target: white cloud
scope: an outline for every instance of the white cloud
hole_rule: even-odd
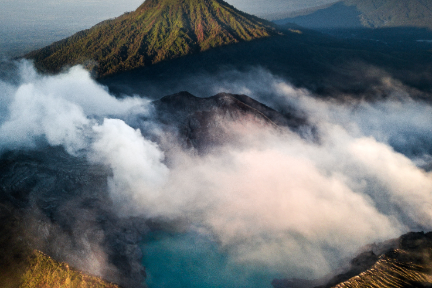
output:
[[[133,97],[119,100],[109,94],[105,87],[98,85],[90,76],[88,72],[78,66],[71,69],[66,73],[53,76],[42,76],[37,74],[33,66],[28,61],[24,61],[19,65],[21,78],[18,85],[0,82],[2,90],[1,101],[4,106],[3,111],[7,116],[3,116],[0,125],[0,133],[2,137],[0,148],[4,149],[34,147],[39,138],[44,138],[51,146],[64,145],[68,152],[74,154],[88,146],[89,137],[87,133],[91,125],[101,117],[129,117],[129,113],[133,112],[137,116],[147,113],[148,101]]]
[[[156,144],[143,138],[139,130],[135,130],[121,120],[115,119],[105,119],[102,125],[93,127],[93,130],[96,134],[96,139],[92,146],[92,153],[90,157],[91,161],[104,164],[111,168],[113,175],[109,180],[110,193],[116,206],[120,209],[120,213],[127,216],[132,215],[145,215],[149,217],[164,206],[164,201],[166,201],[167,195],[161,195],[161,188],[169,176],[168,168],[162,162],[165,156]]]
[[[314,277],[327,273],[341,260],[354,254],[362,245],[395,237],[410,230],[431,229],[432,175],[414,164],[419,157],[426,162],[430,153],[428,132],[432,127],[431,106],[408,99],[393,99],[371,103],[361,101],[344,103],[316,99],[306,90],[298,89],[262,70],[248,74],[236,73],[238,82],[221,81],[209,87],[209,91],[226,89],[230,92],[246,91],[259,100],[282,109],[292,109],[303,114],[318,131],[318,141],[310,141],[288,130],[275,130],[244,121],[219,123],[218,128],[226,127],[226,132],[239,137],[227,137],[237,143],[227,143],[205,155],[196,155],[189,151],[182,151],[170,137],[172,151],[162,151],[161,146],[145,138],[145,132],[129,126],[141,120],[148,109],[148,101],[131,97],[120,100],[109,95],[105,88],[95,83],[85,71],[78,67],[58,76],[40,76],[30,67],[23,64],[22,77],[18,85],[2,83],[2,101],[7,107],[7,114],[0,126],[1,147],[9,149],[20,147],[36,147],[37,139],[42,138],[51,145],[63,145],[72,155],[83,149],[91,162],[106,165],[112,172],[109,181],[110,194],[121,215],[142,215],[146,217],[181,218],[215,235],[220,244],[236,261],[259,263],[290,276]],[[422,153],[413,154],[406,152],[417,145]],[[396,141],[408,135],[410,141]],[[148,127],[145,122],[139,127]]]

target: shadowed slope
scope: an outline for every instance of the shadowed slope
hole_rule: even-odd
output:
[[[213,147],[219,146],[224,144],[228,141],[235,141],[236,136],[228,130],[229,124],[235,123],[244,127],[251,123],[259,127],[265,127],[275,129],[282,127],[288,127],[293,131],[297,132],[301,135],[313,129],[306,119],[294,113],[287,112],[286,114],[282,114],[251,98],[245,95],[240,95],[225,93],[220,93],[211,97],[205,98],[197,97],[187,92],[182,92],[167,96],[153,102],[157,116],[156,118],[158,122],[165,126],[165,130],[177,130],[177,138],[184,148],[192,148],[196,149],[200,152],[204,152]]]
[[[113,210],[107,187],[107,178],[110,172],[107,168],[89,164],[84,158],[70,156],[61,148],[45,148],[34,151],[12,151],[1,155],[0,162],[0,287],[17,287],[24,273],[30,273],[25,280],[32,282],[33,274],[41,276],[53,272],[52,277],[45,278],[48,282],[45,286],[29,285],[22,287],[70,287],[72,286],[52,286],[53,276],[62,279],[62,275],[67,275],[66,270],[39,270],[37,263],[46,263],[48,267],[58,267],[53,261],[41,257],[27,259],[34,249],[44,252],[57,261],[66,263],[80,271],[92,275],[97,275],[108,281],[119,284],[123,287],[141,287],[145,277],[145,271],[141,264],[140,236],[148,229],[143,219],[119,218]],[[79,285],[74,287],[88,287]]]
[[[381,27],[405,27],[409,26],[416,27],[426,27],[432,30],[432,2],[428,0],[344,0],[345,4],[356,6],[361,13],[360,19],[364,27],[378,28]]]
[[[89,68],[95,68],[99,76],[109,75],[120,71],[129,70],[193,53],[206,50],[210,48],[273,35],[276,31],[271,23],[240,11],[221,0],[146,0],[136,11],[125,14],[115,19],[102,22],[90,29],[79,32],[68,38],[36,51],[30,53],[25,57],[34,59],[38,67],[49,72],[56,72],[66,65],[84,64]]]
[[[315,10],[311,9],[303,15],[294,17],[286,14],[286,18],[275,22],[279,23],[285,23],[289,22],[313,29],[356,28],[363,26],[369,28],[408,27],[420,27],[432,29],[432,2],[428,0],[344,0],[336,3],[330,6],[319,7]],[[281,15],[279,19],[284,17]]]
[[[105,281],[99,277],[87,275],[83,272],[69,266],[69,264],[59,262],[53,259],[49,256],[37,250],[32,250],[31,244],[33,235],[29,235],[24,229],[24,220],[23,213],[9,204],[4,204],[0,202],[0,287],[5,288],[53,287],[72,288],[119,288],[119,286]]]

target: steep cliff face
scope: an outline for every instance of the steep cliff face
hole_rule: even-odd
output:
[[[402,250],[396,250],[391,254],[383,256],[368,270],[350,279],[335,286],[335,288],[352,287],[380,287],[384,288],[389,287],[431,287],[432,283],[431,266],[422,261],[418,263],[410,261],[404,261],[400,259],[409,256],[407,252]]]
[[[141,251],[139,247],[140,235],[148,229],[142,219],[120,219],[113,210],[108,192],[107,179],[111,172],[105,167],[89,164],[85,158],[71,156],[60,147],[43,147],[33,151],[14,151],[3,154],[0,159],[0,284],[3,288],[1,280],[20,283],[21,274],[32,273],[34,264],[35,273],[43,274],[32,260],[45,262],[49,261],[40,255],[31,259],[29,264],[26,260],[34,249],[42,251],[57,261],[64,262],[80,271],[92,275],[96,275],[125,287],[140,287],[144,281],[145,271],[141,264]],[[48,284],[42,287],[55,287]],[[23,287],[40,287],[31,285]],[[30,274],[28,281],[32,279]]]
[[[400,238],[389,240],[385,242],[371,245],[366,247],[366,251],[354,258],[350,263],[349,267],[331,278],[324,278],[311,281],[307,280],[289,279],[275,279],[272,284],[276,288],[364,288],[368,287],[385,288],[392,288],[397,287],[401,288],[428,287],[432,287],[432,233],[413,232],[401,236]]]
[[[12,205],[0,203],[0,287],[9,288],[42,287],[87,288],[119,288],[119,286],[108,282],[99,277],[88,275],[86,272],[75,269],[70,264],[59,262],[47,255],[39,251],[32,248],[35,244],[34,240],[41,235],[36,235],[25,229],[25,221],[27,220],[23,212]],[[42,226],[38,221],[32,221],[32,225],[36,226],[36,230]],[[66,243],[55,243],[59,246]]]
[[[146,0],[136,11],[125,14],[115,19],[105,21],[98,24],[90,29],[82,31],[68,38],[36,51],[30,53],[25,57],[34,59],[38,67],[49,72],[58,72],[62,67],[78,64],[82,64],[95,70],[99,76],[105,76],[119,72],[153,64],[162,61],[206,50],[211,48],[234,43],[251,40],[276,34],[276,30],[271,23],[240,11],[222,0]]]
[[[373,266],[361,273],[335,286],[335,288],[374,287],[382,288],[399,287],[432,287],[432,233],[410,233],[400,237],[395,249],[392,249],[382,254]]]

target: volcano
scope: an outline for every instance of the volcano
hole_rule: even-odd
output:
[[[94,71],[100,77],[153,64],[165,60],[171,59],[225,45],[274,35],[278,33],[273,24],[257,17],[242,12],[222,0],[147,0],[133,12],[126,13],[117,18],[102,22],[87,30],[81,31],[70,37],[28,54],[27,58],[34,59],[36,64],[42,71],[57,72],[63,67],[81,64]]]

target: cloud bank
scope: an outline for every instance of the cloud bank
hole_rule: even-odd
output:
[[[432,174],[426,167],[431,164],[432,106],[412,100],[407,94],[400,98],[401,88],[395,84],[393,97],[373,102],[319,100],[306,90],[293,88],[289,83],[262,70],[247,74],[236,82],[216,82],[208,91],[222,90],[227,92],[244,93],[280,111],[293,111],[304,114],[318,132],[318,141],[313,141],[287,129],[278,129],[228,121],[220,122],[227,134],[238,135],[236,143],[226,143],[203,155],[198,155],[192,150],[184,150],[168,135],[159,139],[171,139],[157,143],[148,135],[165,133],[151,117],[151,104],[143,98],[131,97],[116,99],[90,78],[89,74],[78,66],[58,76],[40,76],[29,63],[23,62],[20,66],[21,79],[15,83],[0,81],[2,110],[0,121],[1,149],[38,149],[41,145],[62,146],[73,156],[85,156],[90,163],[101,164],[109,168],[112,173],[108,180],[109,192],[119,215],[173,220],[184,219],[193,228],[214,235],[220,246],[238,263],[255,263],[293,277],[319,277],[329,272],[364,245],[392,238],[411,230],[432,230]]]

